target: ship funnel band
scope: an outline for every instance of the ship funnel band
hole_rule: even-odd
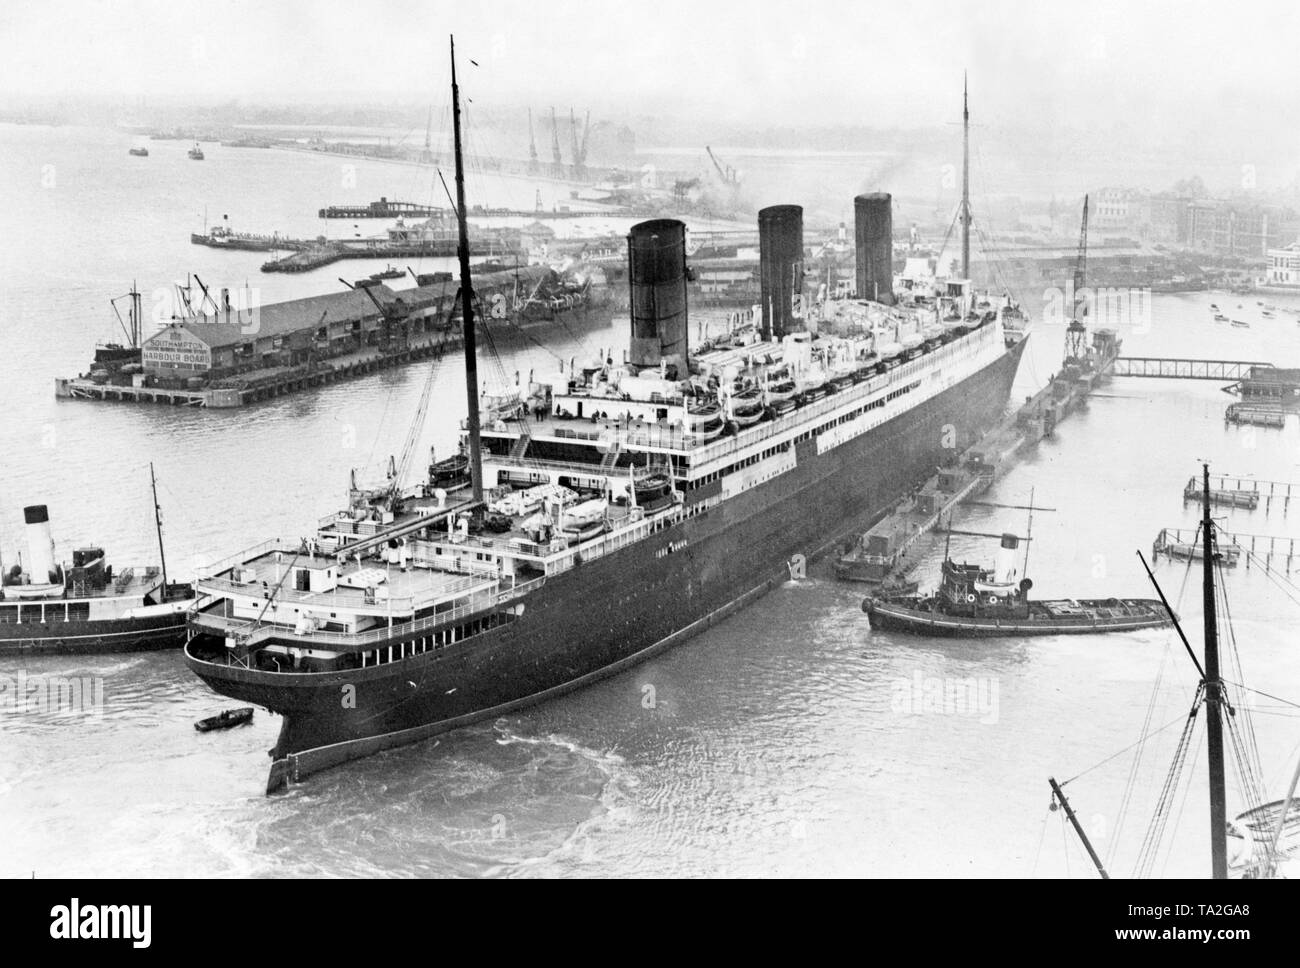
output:
[[[1019,539],[1016,535],[1009,533],[1004,533],[1001,538],[1001,547],[1005,549],[1016,549],[1019,543]]]
[[[25,506],[23,510],[25,524],[29,525],[36,524],[48,523],[49,519],[48,510],[46,505]]]

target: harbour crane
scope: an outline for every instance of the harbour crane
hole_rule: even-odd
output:
[[[570,113],[571,149],[573,158],[572,175],[575,180],[581,180],[583,176],[583,167],[577,126],[573,109],[571,106]]]
[[[1064,363],[1068,364],[1073,363],[1080,364],[1087,358],[1087,348],[1086,341],[1087,331],[1082,319],[1087,313],[1087,302],[1085,295],[1089,197],[1085,195],[1077,257],[1072,280],[1073,290],[1071,297],[1071,319],[1066,329]]]
[[[348,288],[363,291],[379,311],[381,321],[380,342],[380,350],[385,353],[407,349],[409,344],[408,316],[401,298],[396,298],[391,306],[385,306],[371,291],[372,285],[356,285]]]
[[[221,307],[211,296],[208,289],[202,282],[195,272],[193,277],[199,286],[203,294],[204,298],[197,314],[202,315],[208,303],[212,305],[214,313],[214,317],[219,317],[221,312]]]
[[[537,149],[536,145],[531,107],[529,107],[528,112],[530,140],[528,174],[534,174],[538,173],[539,165]]]
[[[572,150],[574,160],[572,169],[574,178],[580,181],[586,177],[586,159],[588,138],[590,129],[590,111],[587,112],[582,135],[580,141],[576,123],[576,119],[572,108],[570,108],[570,117]]]
[[[561,155],[558,132],[558,123],[556,119],[555,108],[551,107],[552,134],[553,173],[556,178],[563,178],[565,174],[564,166]]]
[[[431,104],[428,110],[422,160],[426,163],[432,163],[434,159],[431,147],[431,137],[433,108]]]
[[[738,179],[736,169],[730,165],[724,165],[712,151],[710,146],[706,146],[706,151],[708,155],[724,184],[734,188],[738,183]]]

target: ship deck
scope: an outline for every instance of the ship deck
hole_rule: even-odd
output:
[[[206,590],[248,593],[259,585],[256,595],[266,596],[275,591],[276,600],[356,612],[392,610],[406,612],[465,596],[481,586],[495,582],[495,576],[458,573],[410,565],[405,571],[399,566],[372,559],[363,560],[347,559],[340,565],[336,557],[326,554],[296,553],[280,548],[265,551],[200,582]],[[330,568],[338,568],[338,586],[320,591],[293,587],[291,567],[324,571]],[[387,599],[377,599],[369,589],[385,588]]]
[[[33,604],[69,601],[99,601],[123,598],[139,598],[157,589],[162,583],[160,568],[155,565],[132,565],[114,569],[114,577],[101,588],[86,587],[74,590],[71,580],[65,586],[57,586],[48,594],[23,595],[22,590],[34,586],[5,586],[0,591],[0,600]]]

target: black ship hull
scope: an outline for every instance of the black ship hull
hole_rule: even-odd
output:
[[[49,654],[64,655],[82,655],[161,650],[182,647],[186,637],[186,616],[183,612],[148,617],[41,623],[0,623],[0,656]]]
[[[510,606],[508,618],[455,644],[371,667],[330,672],[276,673],[226,664],[224,642],[197,629],[185,650],[186,663],[217,692],[283,715],[268,792],[284,782],[356,758],[488,718],[573,690],[632,666],[696,634],[789,578],[802,563],[878,515],[936,466],[955,444],[960,451],[1002,418],[1024,345],[1022,340],[989,366],[893,419],[820,454],[816,436],[796,442],[796,467],[635,543],[547,579],[538,590]],[[392,639],[393,655],[401,655],[402,639]]]

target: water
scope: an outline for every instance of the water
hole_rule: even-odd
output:
[[[279,721],[260,711],[250,727],[200,736],[191,723],[228,705],[186,672],[178,655],[0,660],[0,675],[102,676],[103,714],[0,712],[0,818],[12,832],[0,850],[0,872],[23,876],[317,876],[790,875],[1089,876],[1079,849],[1048,806],[1047,777],[1083,776],[1066,790],[1116,872],[1128,874],[1194,688],[1194,671],[1172,632],[966,643],[871,633],[859,608],[863,590],[833,581],[823,563],[707,633],[643,666],[561,700],[331,771],[272,800],[261,794]],[[425,376],[419,365],[229,413],[55,401],[52,380],[85,370],[94,342],[111,331],[105,300],[135,279],[147,291],[196,270],[209,285],[259,285],[268,300],[331,290],[335,271],[284,278],[259,274],[260,254],[215,253],[187,243],[205,205],[249,230],[313,231],[317,207],[385,195],[426,200],[411,185],[428,175],[406,166],[358,163],[358,185],[341,187],[338,161],[302,153],[211,148],[204,163],[188,162],[183,143],[152,142],[148,160],[127,157],[127,138],[92,130],[0,127],[0,201],[10,215],[0,347],[0,555],[13,555],[24,503],[49,503],[59,548],[95,539],[119,562],[155,560],[146,463],[157,465],[171,570],[175,575],[271,535],[302,535],[343,501],[349,467],[376,464],[400,447]],[[1226,472],[1295,480],[1300,428],[1225,430],[1226,396],[1212,383],[1117,380],[997,484],[986,500],[1054,508],[1034,516],[1030,570],[1040,596],[1150,595],[1134,549],[1148,549],[1160,527],[1195,523],[1180,491],[1201,457]],[[1264,320],[1254,300],[1220,293],[1156,297],[1149,325],[1121,327],[1128,354],[1297,361],[1300,355],[1295,317]],[[1300,662],[1287,638],[1298,608],[1262,569],[1241,567],[1228,576],[1246,683],[1294,701]],[[1195,749],[1170,855],[1156,873],[1202,875],[1206,870],[1203,746]],[[548,349],[518,336],[499,339],[504,374],[623,342],[621,327],[591,332],[547,331]],[[1289,708],[1259,696],[1254,722],[1270,793],[1279,795],[1300,742]],[[422,447],[452,448],[464,393],[459,359],[443,360]],[[1015,392],[1029,394],[1059,365],[1062,329],[1045,324],[1034,337]],[[1300,509],[1223,512],[1234,531],[1295,535]],[[982,687],[982,708],[925,712],[927,684],[970,680]],[[1132,753],[1103,762],[1139,739],[1149,708],[1155,734],[1146,747],[1126,823],[1119,824]],[[969,507],[958,527],[1024,532],[1023,511]],[[486,203],[527,205],[534,186],[502,181],[471,186]],[[1178,606],[1194,643],[1200,635],[1198,575],[1191,573]],[[1186,567],[1161,561],[1156,572],[1172,598],[1184,586]],[[984,561],[992,549],[981,539],[953,538],[954,555]],[[929,542],[917,573],[932,577],[943,548]],[[1252,329],[1212,323],[1210,301]],[[348,262],[339,272],[360,276],[383,266]],[[54,185],[41,187],[43,165],[54,165]],[[1230,809],[1241,802],[1230,777]]]

